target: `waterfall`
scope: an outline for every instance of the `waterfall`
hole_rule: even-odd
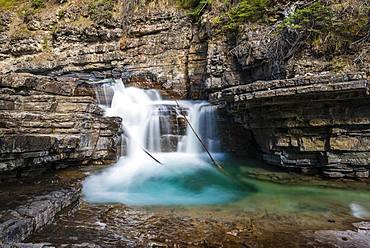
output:
[[[217,123],[217,119],[216,112],[217,108],[216,106],[208,105],[203,105],[201,109],[200,108],[199,121],[199,130],[202,140],[204,140],[209,151],[214,152],[219,152],[220,150],[220,142],[218,136]]]
[[[161,152],[160,135],[160,122],[159,115],[158,111],[153,111],[149,119],[149,120],[146,132],[146,145],[145,147],[151,152]]]
[[[219,141],[217,136],[216,125],[216,107],[212,106],[205,102],[191,104],[190,113],[188,119],[190,123],[207,148],[211,152],[217,152],[219,149]],[[190,153],[201,153],[205,151],[202,145],[191,128],[188,127],[186,134],[183,139],[179,147],[179,151]]]
[[[204,148],[185,120],[189,121],[205,145],[214,156],[219,156],[219,144],[217,132],[216,107],[211,105],[204,101],[179,101],[163,100],[157,90],[147,90],[130,87],[126,88],[121,80],[117,80],[114,84],[101,85],[101,89],[96,91],[97,97],[104,106],[106,116],[118,116],[122,118],[122,124],[125,134],[122,138],[122,144],[127,144],[127,156],[122,156],[117,163],[100,174],[91,176],[85,180],[83,191],[86,198],[93,202],[119,202],[129,204],[189,204],[218,203],[228,201],[236,196],[234,186],[223,183],[229,179],[219,179],[225,177],[214,168],[205,152]],[[207,182],[204,178],[210,178],[212,182]],[[161,162],[161,164],[156,163],[153,157]],[[146,152],[150,152],[151,156]]]
[[[138,155],[143,156],[142,152],[143,148],[151,152],[157,153],[163,151],[161,142],[163,134],[171,134],[171,129],[176,128],[178,133],[180,132],[178,124],[169,122],[171,111],[176,114],[176,118],[187,118],[210,152],[217,152],[219,143],[216,128],[216,108],[203,101],[179,101],[181,107],[187,111],[181,111],[175,101],[163,100],[158,90],[146,90],[133,87],[126,88],[121,79],[115,81],[114,85],[109,83],[100,85],[96,92],[98,103],[104,107],[106,116],[120,116],[123,120],[122,124],[129,141],[128,150],[128,156],[132,157]],[[205,152],[203,147],[191,128],[188,126],[184,135],[178,143],[174,152],[179,152],[195,154],[199,154]]]

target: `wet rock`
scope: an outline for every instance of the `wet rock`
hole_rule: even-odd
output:
[[[78,189],[61,189],[63,190],[53,191],[45,195],[35,196],[23,205],[19,206],[12,210],[6,210],[1,213],[0,220],[0,244],[17,242],[25,240],[28,236],[40,229],[52,221],[59,212],[68,207],[74,206],[78,203],[80,192]],[[27,244],[17,244],[21,247],[28,247]]]
[[[180,135],[162,135],[161,138],[161,146],[162,152],[176,152],[177,150],[177,146],[180,141],[184,137]]]
[[[362,221],[364,222],[353,223],[353,224],[358,230],[359,231],[370,231],[370,223],[368,222]]]
[[[14,243],[10,244],[4,244],[3,248],[54,248],[55,246],[50,245],[52,244],[46,243],[33,244],[31,243]]]
[[[358,228],[357,231],[348,230],[344,231],[325,230],[321,231],[316,231],[314,235],[316,242],[321,245],[334,245],[337,247],[357,247],[361,248],[363,247],[367,247],[370,242],[370,238],[369,223],[365,222],[361,222],[359,223],[354,223],[354,226]]]
[[[370,128],[370,111],[366,106],[370,103],[368,82],[364,73],[355,73],[353,74],[325,74],[294,78],[284,80],[258,81],[248,84],[231,87],[210,95],[210,99],[213,103],[217,103],[239,123],[252,132],[254,138],[263,154],[264,160],[271,164],[301,171],[306,171],[310,168],[321,171],[324,176],[331,178],[368,178],[369,172],[369,165],[368,156],[370,151],[368,136]]]

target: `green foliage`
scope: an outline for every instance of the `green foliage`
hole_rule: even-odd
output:
[[[235,30],[242,24],[248,22],[268,22],[268,16],[271,11],[270,0],[242,0],[236,5],[228,8],[228,10],[212,19],[212,24],[217,25],[222,24],[221,30]]]
[[[31,0],[31,6],[35,9],[37,9],[45,7],[45,1],[43,0]]]
[[[47,36],[43,36],[42,45],[42,47],[44,51],[48,51],[50,49],[48,40]]]
[[[19,15],[22,19],[24,23],[27,23],[34,18],[35,13],[36,15],[36,10],[32,8],[24,8],[26,9],[22,9],[19,13]]]
[[[333,26],[333,19],[334,13],[329,7],[325,6],[319,2],[316,2],[302,9],[298,9],[285,19],[279,28],[286,28],[286,27],[300,31],[306,31],[316,33],[325,32]]]
[[[59,20],[63,19],[66,13],[66,11],[64,10],[59,10],[57,13],[58,18]]]
[[[59,31],[59,27],[58,23],[54,23],[51,27],[50,30],[53,35],[57,33]]]
[[[184,8],[185,9],[192,9],[196,7],[200,4],[201,0],[179,0],[179,2],[180,6]]]
[[[212,0],[179,0],[179,3],[182,8],[189,10],[188,15],[194,18],[194,19],[198,19],[203,13],[207,6],[211,5],[212,4]]]
[[[113,11],[115,3],[114,0],[93,0],[89,5],[89,14],[92,20],[93,20],[98,23],[102,23],[113,18]]]
[[[306,39],[315,51],[321,54],[332,54],[345,52],[355,40],[367,34],[365,28],[368,21],[368,7],[353,4],[338,10],[332,5],[326,5],[319,1],[316,1],[310,5],[295,11],[282,22],[279,26],[280,30],[283,30],[287,28],[295,30],[303,34]]]
[[[265,18],[267,14],[267,12],[269,5],[269,0],[242,0],[237,6],[233,8],[229,11],[228,16],[230,20],[229,22],[242,23],[240,22],[251,21],[259,21]]]
[[[219,7],[218,14],[211,19],[212,24],[220,29],[219,31],[224,30],[222,29],[234,30],[241,24],[249,21],[254,22],[265,21],[267,17],[270,10],[270,0],[240,0],[237,4],[233,4],[232,1],[222,0],[177,0],[182,8],[189,10],[188,15],[194,17],[194,19],[198,19],[207,9],[212,9],[212,5],[217,2]]]
[[[5,24],[1,18],[0,19],[0,32],[2,32],[6,30]]]
[[[344,60],[337,58],[335,59],[333,59],[330,63],[330,70],[337,73],[338,72],[342,71],[347,65],[347,64]]]

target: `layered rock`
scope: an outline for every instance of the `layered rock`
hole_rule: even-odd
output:
[[[36,76],[28,74],[7,74],[0,77],[0,171],[7,179],[29,173],[34,170],[39,171],[52,167],[63,167],[72,163],[80,163],[114,161],[117,155],[117,147],[119,146],[121,129],[121,118],[103,117],[103,111],[93,97],[95,93],[89,85],[75,79],[63,77],[52,77]]]
[[[166,98],[206,99],[213,92],[223,91],[221,98],[214,103],[227,102],[225,110],[248,129],[242,131],[237,124],[227,120],[229,114],[221,111],[223,143],[232,150],[251,150],[251,142],[256,139],[269,162],[286,166],[301,164],[301,168],[310,168],[323,165],[342,164],[365,166],[368,160],[366,152],[357,146],[365,147],[367,130],[363,123],[357,124],[354,117],[348,117],[353,123],[338,123],[342,109],[352,111],[352,97],[362,113],[366,113],[366,102],[352,83],[345,84],[351,79],[343,78],[327,83],[324,78],[294,79],[261,82],[255,80],[269,80],[339,69],[337,62],[332,56],[316,58],[309,49],[302,44],[302,35],[292,30],[276,32],[276,26],[266,23],[244,23],[236,32],[216,30],[211,10],[206,10],[196,23],[172,1],[158,0],[143,3],[139,1],[107,1],[95,10],[91,8],[94,1],[88,1],[49,3],[48,8],[40,9],[29,16],[23,16],[7,11],[1,11],[0,44],[0,72],[5,73],[18,72],[52,76],[68,76],[80,79],[122,78],[126,86],[159,89]],[[27,132],[27,136],[3,140],[5,147],[14,144],[31,142],[38,145],[37,152],[55,149],[55,154],[66,154],[59,149],[74,151],[80,149],[76,143],[83,143],[75,125],[88,113],[91,118],[84,130],[101,130],[95,119],[101,114],[99,110],[87,109],[94,105],[91,94],[69,95],[60,92],[41,97],[33,93],[41,89],[33,89],[28,95],[12,93],[12,86],[2,91],[1,109],[4,119],[2,127],[18,128],[20,134]],[[352,44],[354,54],[347,57],[352,61],[345,71],[363,69],[368,71],[366,51],[368,44]],[[161,141],[168,151],[173,150],[181,136],[174,130],[163,134]],[[325,170],[332,176],[361,175],[361,170],[354,171],[345,167],[335,172],[339,165]],[[11,161],[1,167],[21,168],[25,158],[13,157]],[[54,109],[53,101],[58,102],[57,114],[50,113],[45,118],[39,115],[40,108]],[[29,156],[44,158],[39,162],[60,161],[66,158],[38,154]],[[284,144],[285,136],[295,136],[289,132],[299,132],[299,140]],[[292,122],[291,116],[307,116],[309,124],[301,124],[298,118]],[[282,138],[277,145],[263,144],[276,135]],[[67,132],[63,142],[50,135],[54,129],[57,135]],[[164,113],[162,119],[178,120],[176,115],[170,114],[168,119]],[[311,96],[316,97],[309,110],[305,103],[311,101]],[[243,135],[245,142],[235,142],[234,138]],[[291,83],[299,80],[306,82],[298,86]],[[353,147],[340,147],[349,142],[354,143]],[[326,121],[315,125],[311,123],[322,119]],[[335,135],[352,139],[334,139]],[[19,111],[10,115],[8,108]],[[16,150],[29,154],[37,151]],[[70,117],[66,114],[73,111],[77,114]],[[63,144],[50,147],[42,144],[59,144]],[[300,123],[298,130],[293,122]],[[47,133],[46,137],[41,136],[42,131]],[[297,3],[292,3],[291,12]],[[32,115],[25,114],[32,109]],[[92,147],[88,144],[81,147]],[[300,138],[308,136],[308,140]]]
[[[8,21],[4,29],[0,31],[0,55],[3,59],[0,63],[0,71],[4,73],[11,72],[23,72],[47,75],[68,75],[80,78],[86,75],[101,78],[122,77],[126,85],[137,86],[143,88],[156,88],[162,90],[162,94],[171,97],[184,98],[191,96],[198,98],[202,96],[202,86],[205,76],[207,43],[203,42],[205,38],[182,9],[181,11],[172,3],[165,3],[162,10],[148,6],[143,6],[141,11],[130,10],[129,14],[122,16],[122,1],[117,1],[116,8],[117,15],[109,19],[94,20],[89,14],[88,6],[76,4],[75,5],[61,4],[59,11],[44,13],[46,19],[42,21],[34,17],[34,21],[22,20],[14,13],[8,15]],[[23,23],[17,28],[12,26],[19,22]],[[63,11],[63,18],[58,14]]]
[[[286,80],[258,81],[248,84],[225,89],[210,96],[211,101],[221,105],[233,116],[235,121],[242,124],[246,129],[251,130],[262,154],[263,159],[268,163],[285,167],[298,169],[304,172],[317,170],[330,177],[369,177],[369,159],[370,149],[368,137],[369,135],[370,113],[367,106],[370,102],[368,81],[365,74],[351,74],[335,75],[328,74],[319,76],[301,77]]]
[[[47,194],[35,196],[30,200],[19,206],[14,209],[4,210],[0,211],[0,244],[2,247],[7,245],[12,248],[12,243],[23,241],[30,235],[39,230],[46,225],[52,222],[58,213],[67,208],[72,208],[78,204],[80,192],[78,189],[60,189],[62,190],[53,191]]]

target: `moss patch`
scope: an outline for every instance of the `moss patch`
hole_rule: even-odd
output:
[[[15,6],[21,2],[23,1],[15,0],[0,0],[0,8],[3,9],[9,9]]]

